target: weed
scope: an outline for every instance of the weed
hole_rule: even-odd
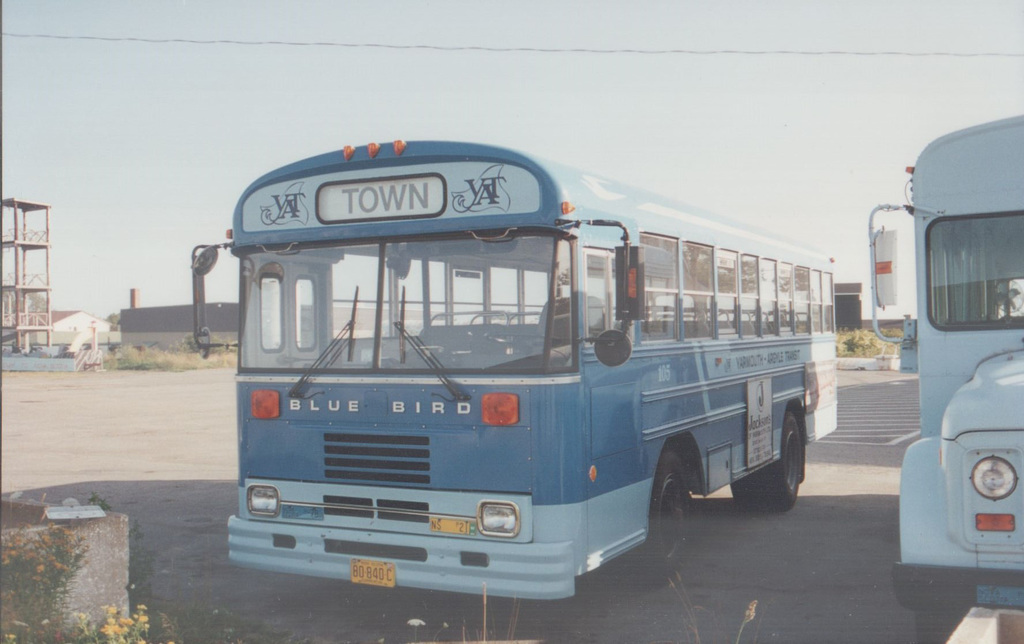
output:
[[[71,582],[82,566],[87,547],[79,536],[64,527],[52,525],[42,530],[21,529],[5,531],[2,538],[2,575],[0,581],[0,628],[6,641],[26,642],[51,641],[63,626],[63,617]]]

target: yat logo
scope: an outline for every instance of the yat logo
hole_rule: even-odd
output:
[[[476,179],[465,179],[468,189],[460,192],[452,191],[452,207],[456,212],[463,213],[469,212],[473,213],[482,212],[492,208],[507,212],[511,206],[511,199],[504,187],[506,178],[502,176],[504,165],[497,164],[487,167]]]
[[[266,225],[285,225],[293,223],[304,225],[308,222],[308,211],[304,202],[305,195],[302,190],[303,182],[294,182],[281,194],[272,194],[273,203],[260,206],[262,222]]]

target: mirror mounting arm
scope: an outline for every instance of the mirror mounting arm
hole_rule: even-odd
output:
[[[196,246],[192,252],[193,296],[193,336],[197,349],[204,359],[208,357],[211,349],[219,347],[227,348],[237,345],[229,343],[213,343],[211,332],[206,323],[205,304],[205,277],[215,266],[220,248],[229,248],[233,246],[230,241],[218,244]]]

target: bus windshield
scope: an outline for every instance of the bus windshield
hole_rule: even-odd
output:
[[[260,250],[242,257],[243,328],[240,356],[242,370],[305,371],[315,364],[316,373],[419,371],[458,371],[526,373],[560,372],[575,367],[572,331],[570,250],[568,241],[550,236],[503,235],[492,240],[472,236],[455,239],[423,239],[339,245],[294,245],[279,251]]]
[[[930,290],[929,313],[936,326],[957,329],[1024,327],[1024,213],[1000,216],[939,219],[928,230],[928,259]]]

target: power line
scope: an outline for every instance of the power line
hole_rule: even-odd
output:
[[[867,57],[910,57],[919,58],[934,57],[957,58],[1024,58],[1024,53],[1000,52],[956,52],[934,51],[930,52],[888,51],[814,50],[676,49],[514,47],[449,45],[362,43],[311,41],[250,40],[119,37],[43,34],[26,34],[3,32],[3,36],[13,38],[67,40],[160,44],[313,47],[324,47],[358,49],[424,50],[448,52],[468,51],[473,52],[566,54],[592,54],[683,55],[706,56],[727,55],[750,56],[844,56]]]

